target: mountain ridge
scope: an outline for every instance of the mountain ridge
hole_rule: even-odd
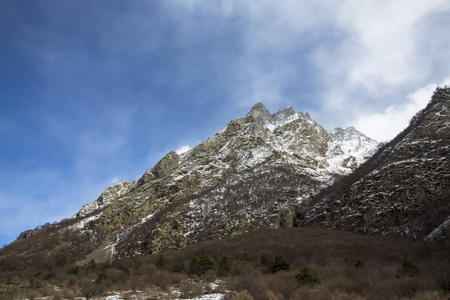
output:
[[[249,111],[245,118],[251,120],[252,117],[267,129],[273,132],[278,128],[278,132],[282,132],[284,125],[291,122],[299,119],[304,120],[309,124],[317,124],[310,118],[308,112],[304,115],[301,113],[296,113],[292,106],[288,109],[282,108],[277,112],[272,115],[260,101]],[[208,148],[208,144],[214,137],[208,139],[204,142],[199,144],[200,149],[197,151],[196,147],[180,155],[172,151],[165,156],[153,167],[147,170],[137,182],[135,187],[140,186],[149,181],[164,177],[167,173],[175,169],[182,163],[189,159],[188,157],[196,156],[198,152],[202,151]],[[353,156],[350,154],[362,155],[350,146],[345,147],[346,152],[335,149],[344,146],[344,138],[333,140],[336,143],[331,146],[335,148],[329,152],[340,155],[351,155],[346,157],[342,161],[343,168],[347,168],[351,169],[355,167],[367,158],[367,154],[364,154],[364,157]],[[366,143],[365,148],[369,148],[369,153],[375,151],[377,143],[375,140],[368,138],[354,128],[350,130],[346,129],[347,134],[346,139],[349,140],[353,138],[361,140],[361,137]],[[232,121],[218,133],[228,135],[236,132],[242,119]],[[218,152],[224,152],[229,145],[228,141]],[[105,191],[117,185],[121,187],[125,181],[108,187]],[[133,188],[134,180],[132,184],[127,183],[127,191]],[[91,205],[94,209],[100,205],[87,204],[84,206]],[[83,214],[86,215],[88,211],[85,207]],[[192,155],[188,154],[193,150],[196,154]],[[332,130],[328,133],[332,136]],[[347,171],[340,171],[344,173]],[[77,215],[81,213],[81,209],[80,211]],[[97,202],[97,200],[91,203]]]
[[[365,233],[395,234],[415,239],[446,239],[445,230],[450,229],[448,219],[450,215],[449,201],[450,197],[449,177],[450,171],[449,159],[450,123],[450,88],[438,88],[427,106],[413,117],[408,127],[388,143],[381,146],[376,153],[349,177],[337,182],[317,195],[312,207],[298,215],[299,223],[303,225],[330,228],[344,228],[348,230]],[[436,232],[436,228],[441,228],[441,233]]]
[[[261,228],[292,227],[295,214],[295,207],[334,181],[336,177],[351,173],[364,158],[352,156],[351,146],[341,150],[342,141],[335,141],[325,129],[314,121],[308,114],[298,113],[291,107],[272,114],[261,103],[257,103],[245,117],[231,121],[216,134],[188,151],[179,155],[172,151],[162,158],[156,165],[149,169],[135,182],[124,181],[107,188],[98,199],[83,206],[76,215],[55,225],[56,236],[71,236],[75,240],[86,241],[81,250],[70,255],[81,265],[92,259],[100,262],[116,257],[126,257],[156,253],[166,249],[179,249],[203,240],[228,237]],[[21,252],[26,251],[26,244],[42,237],[43,231],[29,231],[14,242]],[[369,152],[375,151],[379,144],[354,130],[347,136],[360,141]],[[48,246],[47,251],[57,254],[70,251],[73,243],[60,241]]]

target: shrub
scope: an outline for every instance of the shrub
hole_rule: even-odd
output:
[[[301,286],[305,285],[311,287],[313,287],[321,284],[321,281],[316,271],[308,266],[304,266],[301,270],[296,276],[295,274],[295,278],[299,286]]]
[[[30,290],[32,291],[29,291],[27,295],[28,299],[32,300],[40,298],[40,294],[35,290]]]
[[[261,259],[260,257],[260,261],[261,265],[266,266],[269,262],[270,258],[269,258],[268,254],[262,254]]]
[[[184,280],[179,283],[179,287],[182,297],[184,297],[189,298],[198,296],[202,294],[202,285],[190,279],[186,280]]]
[[[357,260],[354,266],[357,268],[362,268],[364,266],[365,260],[363,259],[359,259],[361,260]]]
[[[102,291],[101,287],[97,284],[88,279],[84,280],[83,280],[80,285],[80,291],[82,296],[86,298],[86,300],[93,299],[95,295],[97,295],[101,293]]]
[[[235,291],[242,291],[246,290],[254,297],[258,299],[264,299],[264,295],[267,293],[268,289],[267,283],[265,281],[263,276],[259,270],[252,266],[252,264],[246,261],[240,261],[240,263],[233,264],[233,269],[239,272],[232,272],[237,274],[231,278],[230,283],[230,288]]]
[[[182,262],[180,263],[175,263],[172,268],[172,272],[175,273],[181,273],[186,271],[186,265]]]
[[[125,274],[128,276],[130,275],[130,271],[128,267],[126,266],[122,266],[118,268],[120,270]]]
[[[79,271],[79,267],[77,266],[72,267],[69,271],[69,274],[74,275],[78,275]]]
[[[450,291],[450,270],[446,269],[438,269],[435,276],[435,280],[438,285],[444,292],[449,293]]]
[[[103,269],[102,270],[98,275],[96,279],[96,283],[98,284],[108,279],[108,277],[106,269],[107,268]]]
[[[401,273],[408,276],[413,276],[420,275],[420,270],[418,266],[413,262],[409,259],[407,258],[403,260],[402,264],[402,268]]]
[[[271,264],[271,269],[273,273],[284,270],[288,270],[290,268],[290,264],[284,259],[282,255],[277,255],[272,265]]]

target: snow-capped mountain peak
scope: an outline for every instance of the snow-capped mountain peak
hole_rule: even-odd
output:
[[[357,130],[353,127],[349,127],[345,129],[338,127],[328,133],[333,140],[340,148],[343,152],[356,158],[358,164],[360,164],[368,158],[377,150],[379,143],[375,140],[366,136],[362,133]]]
[[[372,147],[376,145],[364,143],[363,134],[349,129],[335,139],[306,113],[296,112],[293,107],[281,109],[272,115],[262,103],[257,103],[244,118],[234,120],[213,136],[181,155],[171,152],[165,156],[153,167],[146,171],[136,184],[124,182],[109,188],[95,201],[83,207],[77,215],[81,222],[71,226],[71,230],[88,230],[97,226],[108,232],[108,252],[104,246],[98,251],[120,254],[156,252],[168,247],[179,248],[207,237],[209,232],[215,232],[216,236],[230,236],[253,228],[278,226],[280,221],[267,219],[267,215],[285,215],[291,207],[297,205],[333,182],[337,176],[351,173],[363,160],[360,156],[352,156],[365,146]],[[147,240],[151,231],[151,245],[134,241]],[[176,223],[177,231],[171,226]],[[277,190],[282,185],[282,191]]]

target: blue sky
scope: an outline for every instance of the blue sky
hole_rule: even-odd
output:
[[[412,115],[425,106],[436,85],[450,84],[450,1],[355,1],[292,1],[240,0],[206,1],[184,0],[122,1],[118,0],[72,1],[49,0],[41,1],[2,0],[0,7],[0,246],[14,240],[21,231],[74,215],[83,205],[96,199],[106,187],[119,181],[137,179],[169,151],[194,146],[217,132],[231,120],[244,116],[256,102],[262,102],[274,113],[280,108],[293,106],[297,111],[307,112],[327,129],[352,126],[381,141],[389,139],[405,127]]]

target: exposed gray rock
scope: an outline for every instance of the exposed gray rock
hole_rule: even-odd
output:
[[[135,180],[129,182],[125,180],[121,182],[113,185],[107,188],[98,198],[98,199],[88,204],[84,205],[76,215],[77,216],[85,216],[90,213],[98,209],[103,208],[110,204],[131,190],[135,185]]]
[[[296,112],[292,106],[288,109],[284,108],[282,108],[276,113],[272,115],[273,124],[281,121],[286,120],[292,117],[296,114]]]
[[[146,171],[146,172],[138,181],[137,185],[139,186],[143,184],[163,177],[171,171],[175,169],[179,166],[180,158],[178,154],[172,151],[165,156],[152,168]]]
[[[273,122],[273,118],[271,114],[264,105],[260,102],[253,106],[253,107],[247,115],[247,117],[251,115],[252,116],[258,121],[262,123],[263,125],[268,124],[272,124]]]
[[[154,176],[155,179],[161,178],[163,177],[171,171],[178,167],[180,159],[177,153],[171,151],[164,157],[152,168],[152,172]]]

